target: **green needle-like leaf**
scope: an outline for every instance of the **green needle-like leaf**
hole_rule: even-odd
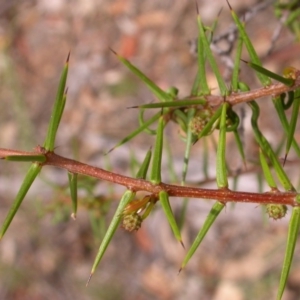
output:
[[[146,177],[149,166],[151,159],[152,153],[151,149],[147,151],[145,158],[137,174],[136,173],[136,178],[138,178],[145,179]]]
[[[282,126],[286,135],[289,136],[289,126],[288,121],[286,116],[285,111],[281,98],[279,96],[273,98],[273,104],[275,108]],[[296,140],[293,137],[292,141],[292,145],[299,158],[300,156],[300,148]]]
[[[124,209],[133,199],[136,193],[132,191],[127,190],[123,195],[113,217],[109,226],[102,241],[96,257],[92,268],[90,276],[87,283],[88,284],[92,276],[100,262],[116,230],[120,223]],[[139,170],[136,175],[136,178],[140,178],[145,179],[147,174],[149,164],[151,157],[151,151],[149,150],[146,155],[142,164]],[[153,204],[148,210],[144,218],[149,214],[153,206]]]
[[[252,111],[251,123],[255,138],[260,147],[269,158],[274,168],[278,178],[285,189],[285,190],[290,191],[295,191],[295,190],[289,178],[282,167],[282,166],[273,150],[268,142],[259,129],[258,125],[257,123],[260,111],[259,112],[259,107],[255,101],[248,102],[248,104],[251,107]]]
[[[135,130],[126,137],[123,139],[117,144],[106,153],[108,153],[112,151],[118,147],[124,144],[132,139],[140,133],[142,132],[152,124],[160,118],[161,114],[161,112],[159,112],[156,114],[147,121],[141,126]]]
[[[244,27],[244,24],[240,21],[238,17],[231,7],[228,1],[228,0],[227,1],[228,5],[231,11],[231,12],[233,19],[237,26],[240,35],[243,40],[248,52],[252,62],[256,64],[257,65],[261,66],[261,62],[253,46],[249,37],[248,36]],[[259,80],[265,86],[271,85],[271,81],[268,76],[265,75],[259,72],[256,72]]]
[[[202,38],[202,34],[200,29],[199,31],[198,40],[198,51],[197,55],[198,61],[198,72],[197,77],[192,90],[192,95],[200,95],[198,94],[209,95],[210,93],[210,89],[208,85],[206,71],[206,54],[204,48],[204,42]],[[198,16],[198,28],[202,27],[202,24],[200,19]]]
[[[62,115],[65,105],[66,100],[66,96],[67,90],[65,93],[65,89],[68,72],[69,58],[70,54],[69,54],[64,68],[62,72],[58,88],[55,102],[53,108],[51,116],[47,134],[44,145],[44,148],[49,151],[53,151],[54,150],[55,142],[56,135]]]
[[[173,232],[175,237],[181,244],[184,247],[181,236],[179,228],[177,225],[174,215],[171,208],[169,200],[169,196],[167,192],[165,191],[161,191],[159,194],[160,203],[161,203],[163,210],[166,216],[170,226]]]
[[[72,201],[73,210],[72,217],[74,219],[76,219],[77,209],[77,182],[78,174],[74,173],[72,173],[68,172],[68,176],[70,189],[70,193]]]
[[[205,179],[208,179],[209,177],[209,154],[210,150],[208,146],[208,139],[203,139],[203,155],[202,162],[203,160],[202,167],[202,171]]]
[[[186,113],[179,109],[175,109],[173,112],[173,118],[174,122],[175,122],[179,125],[183,132],[187,132],[189,126],[187,125],[189,124],[187,118]]]
[[[160,88],[143,73],[126,59],[118,54],[114,51],[111,48],[111,50],[124,65],[139,78],[143,81],[156,97],[162,102],[168,101],[172,101],[173,100],[171,95],[164,91]]]
[[[294,207],[292,211],[291,219],[290,220],[288,233],[287,244],[283,266],[277,295],[277,300],[281,300],[287,281],[289,273],[293,258],[295,248],[300,226],[300,207]]]
[[[139,123],[140,124],[138,125],[143,126],[145,122],[144,117],[144,115],[145,109],[141,109],[140,108],[138,117]],[[147,128],[144,129],[145,132],[151,135],[156,135],[156,130],[151,129],[147,127]]]
[[[221,14],[222,10],[222,8],[221,8],[218,13],[217,17],[214,21],[212,25],[210,30],[211,32],[210,37],[208,39],[209,43],[211,43],[213,39],[213,36],[218,24],[219,18]]]
[[[199,36],[199,40],[201,40],[203,44],[204,50],[210,65],[217,80],[219,87],[222,96],[225,96],[228,92],[227,87],[223,78],[221,75],[216,62],[213,54],[211,50],[210,45],[206,36],[205,32],[200,16],[198,15],[197,21],[198,19]],[[201,81],[202,79],[204,84],[205,80],[201,78]],[[199,67],[200,67],[200,65],[198,61]],[[201,66],[201,67],[205,67],[203,66]]]
[[[202,41],[200,34],[200,30],[198,34],[197,45],[197,52],[198,70],[192,87],[191,94],[192,95],[209,95],[210,93],[210,89],[208,85],[206,73],[206,66],[205,68],[206,60],[206,52],[205,54],[203,39]],[[213,33],[217,25],[218,19],[218,17],[214,22],[212,26],[211,33],[208,39],[209,45],[211,42],[213,37]],[[198,25],[200,20],[201,19],[198,19]]]
[[[265,156],[262,150],[260,148],[260,153],[259,151],[260,157],[260,161],[264,175],[265,178],[268,184],[271,189],[277,189],[277,186],[275,182],[268,164]]]
[[[238,150],[240,154],[245,167],[246,169],[246,160],[243,144],[239,134],[237,130],[235,130],[233,131],[235,139],[235,140]]]
[[[191,148],[193,144],[193,135],[190,126],[187,126],[186,141],[186,145],[185,149],[183,167],[182,174],[182,178],[181,185],[185,185],[186,177],[187,174],[189,161]],[[188,205],[188,198],[184,198],[181,210],[179,222],[179,229],[181,230],[184,224],[185,219]],[[189,123],[194,116],[196,111],[196,110],[192,108],[193,109],[189,109],[187,122],[189,125]]]
[[[57,131],[62,117],[66,102],[68,90],[68,88],[66,88],[65,92],[64,92],[61,105],[59,106],[59,110],[57,116],[58,114],[58,118],[56,123],[57,125],[55,129],[57,133]]]
[[[170,182],[178,182],[178,177],[176,172],[174,168],[174,162],[172,152],[171,150],[172,144],[170,141],[166,140],[165,139],[164,145],[164,149],[166,154],[166,158],[167,168],[169,176]]]
[[[297,122],[299,115],[300,99],[297,97],[295,97],[293,102],[293,106],[291,118],[289,126],[289,130],[287,138],[286,148],[285,161],[286,159],[288,154],[290,150],[292,143],[294,139],[294,136],[296,129]]]
[[[188,122],[187,115],[186,113],[179,109],[175,109],[173,112],[173,116],[174,115],[179,118],[180,118],[180,121],[185,124],[184,127],[187,127],[188,126]]]
[[[222,106],[220,106],[215,112],[214,114],[207,123],[202,130],[198,136],[196,141],[194,141],[194,144],[200,139],[205,136],[211,133],[213,126],[220,117],[222,112]]]
[[[199,62],[198,65],[198,70],[194,80],[193,85],[191,91],[191,95],[201,95],[202,93],[204,94],[201,89],[200,83],[203,77],[203,81],[204,80],[206,80],[206,78],[205,76],[204,78],[199,69]],[[206,82],[207,88],[206,90],[209,90],[208,95],[210,92],[209,88]],[[198,51],[198,56],[199,54],[199,49]]]
[[[240,60],[242,52],[243,44],[243,39],[240,37],[239,37],[236,51],[234,63],[234,68],[232,72],[232,76],[231,85],[233,92],[237,92],[239,88],[238,82],[239,83],[240,65]]]
[[[1,240],[7,230],[15,215],[19,208],[29,189],[40,171],[42,167],[41,165],[37,163],[33,163],[30,167],[28,171],[16,197],[12,204],[8,213],[0,230],[0,240]]]
[[[186,144],[184,156],[184,160],[182,174],[182,183],[184,186],[185,182],[188,168],[188,166],[190,155],[191,148],[193,144],[193,134],[190,126],[187,126],[188,130],[187,128]],[[196,111],[195,109],[189,109],[188,112],[188,121],[187,119],[188,125],[194,116]]]
[[[26,162],[37,162],[42,163],[46,161],[46,159],[45,155],[41,155],[43,154],[39,155],[9,155],[5,157],[5,160],[11,161]]]
[[[197,249],[209,230],[216,219],[225,206],[225,204],[220,202],[216,202],[213,206],[206,219],[202,227],[192,245],[185,257],[182,264],[180,269],[179,272],[185,267]]]
[[[153,157],[151,174],[150,175],[150,181],[154,184],[159,184],[161,181],[161,166],[162,158],[163,146],[163,142],[164,128],[166,124],[166,122],[163,115],[162,115],[159,120],[157,130],[156,140]]]
[[[116,230],[120,223],[122,217],[122,213],[124,209],[129,202],[133,200],[135,193],[129,190],[127,190],[123,195],[116,210],[114,215],[108,228],[102,241],[99,249],[93,264],[91,272],[89,279],[87,283],[88,284],[90,280],[101,260]]]
[[[227,172],[226,163],[226,156],[225,158],[226,150],[226,122],[227,110],[229,106],[229,104],[225,102],[222,106],[222,112],[220,120],[219,138],[217,151],[216,166],[217,167],[216,174],[216,180],[218,188],[227,188],[228,186]]]
[[[202,105],[206,104],[207,101],[203,98],[200,97],[199,99],[185,99],[168,102],[158,103],[152,103],[136,106],[128,107],[131,108],[137,108],[150,109],[157,108],[182,107],[186,107],[192,105]]]
[[[276,80],[288,86],[292,86],[294,83],[296,81],[290,78],[286,78],[281,76],[266,69],[261,66],[251,62],[249,62],[242,60],[244,62],[250,66],[252,68],[258,72]]]

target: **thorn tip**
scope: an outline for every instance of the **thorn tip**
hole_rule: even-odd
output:
[[[195,0],[195,3],[197,15],[199,15],[199,7],[197,1]]]
[[[107,155],[115,149],[115,147],[112,148],[105,153],[104,155]]]
[[[222,6],[217,15],[218,19],[219,18],[223,9],[223,8]]]
[[[287,159],[288,153],[286,153],[283,161],[283,167],[284,167]]]
[[[86,288],[88,286],[93,275],[93,273],[91,273],[86,284]]]
[[[183,248],[185,249],[185,248],[184,244],[182,240],[180,240],[180,242]]]
[[[230,10],[232,11],[232,8],[228,0],[226,0],[226,1],[228,5]]]
[[[69,62],[71,51],[72,50],[70,50],[67,57],[66,62],[67,65]]]
[[[109,46],[110,51],[116,55],[119,55],[110,47]]]

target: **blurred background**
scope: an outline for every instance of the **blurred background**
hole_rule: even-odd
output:
[[[141,162],[146,152],[154,142],[154,137],[145,133],[107,155],[103,155],[138,125],[137,111],[126,107],[156,101],[146,87],[120,63],[110,48],[129,59],[163,89],[177,86],[180,98],[190,93],[197,67],[194,43],[198,35],[195,1],[65,0],[1,0],[0,5],[0,147],[27,150],[43,143],[61,71],[70,50],[71,54],[68,84],[68,100],[57,137],[57,153],[127,175],[132,175],[137,161]],[[70,299],[115,299],[160,300],[203,299],[224,300],[275,299],[285,248],[288,218],[274,222],[266,219],[257,205],[228,205],[184,271],[177,274],[186,251],[175,241],[160,208],[145,221],[139,232],[129,233],[119,228],[89,286],[85,286],[103,234],[124,189],[81,177],[79,210],[76,222],[71,219],[71,203],[68,193],[66,172],[49,167],[43,170],[31,189],[0,245],[0,298],[9,300]],[[266,68],[279,73],[289,64],[299,69],[300,46],[296,36],[285,26],[278,30],[288,15],[276,16],[273,5],[274,1],[230,0],[232,7],[241,16],[248,12],[246,28]],[[213,46],[223,75],[229,79],[231,62],[235,52],[226,52],[235,40],[230,12],[225,1],[200,1],[198,3],[201,17],[206,25],[210,26],[220,13]],[[29,165],[0,161],[0,222],[4,219]],[[190,246],[211,207],[211,201],[190,200],[183,236],[186,247]],[[263,99],[261,124],[268,138],[274,143],[283,135],[271,102]],[[179,138],[178,127],[169,127],[167,140],[170,145],[176,173],[180,179],[184,144]],[[298,247],[284,299],[300,299],[300,256]],[[192,185],[203,181],[201,143],[192,149],[192,161],[187,179]],[[240,190],[258,191],[257,174],[249,173],[242,176],[238,186]],[[247,159],[255,161],[257,148],[252,141],[246,110],[245,129]],[[229,141],[227,156],[233,171],[239,170],[242,165],[235,148]],[[241,76],[252,88],[259,87],[252,71],[243,66]],[[213,93],[218,91],[215,80],[211,74],[209,80]],[[171,199],[176,213],[180,207],[182,199]],[[209,159],[211,178],[214,176],[214,156]],[[215,188],[215,181],[207,181],[205,187]],[[167,173],[163,181],[168,182],[172,179]],[[241,105],[237,110],[245,111]]]

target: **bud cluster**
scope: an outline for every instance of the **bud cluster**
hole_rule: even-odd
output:
[[[132,231],[136,231],[139,229],[140,229],[142,222],[143,221],[141,216],[137,213],[136,212],[131,214],[125,215],[124,215],[122,223],[122,227],[127,231],[132,232]]]
[[[122,227],[126,230],[130,232],[140,229],[142,223],[145,218],[149,215],[153,208],[157,200],[157,198],[153,195],[148,195],[140,199],[138,199],[134,200],[127,205],[124,209],[122,214],[123,218],[122,223]]]
[[[283,218],[286,215],[287,211],[287,207],[286,205],[276,204],[267,204],[266,207],[266,211],[270,218],[274,218],[272,219],[276,220]]]
[[[199,135],[205,126],[209,121],[213,115],[214,113],[212,109],[209,105],[205,105],[207,106],[204,106],[196,112],[195,116],[192,119],[189,125],[193,134],[195,135]]]

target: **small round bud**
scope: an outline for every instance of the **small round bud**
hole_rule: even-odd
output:
[[[267,204],[266,206],[266,210],[270,218],[274,218],[272,219],[276,220],[283,218],[286,215],[287,211],[287,207],[286,205],[278,204]]]
[[[206,106],[197,111],[195,116],[192,119],[189,125],[193,134],[195,135],[199,135],[205,126],[209,121],[213,115],[213,112],[211,108],[212,107]]]
[[[142,223],[142,219],[140,215],[136,213],[131,213],[133,214],[124,215],[123,219],[122,226],[125,230],[131,232],[140,228]]]
[[[296,79],[299,74],[298,75],[298,70],[296,68],[289,66],[290,67],[286,67],[283,72],[283,77],[288,78],[290,78],[296,80]]]
[[[191,129],[191,131],[194,135],[198,135],[203,129],[206,123],[205,122],[200,116],[196,116],[194,117],[193,117],[189,125]]]

